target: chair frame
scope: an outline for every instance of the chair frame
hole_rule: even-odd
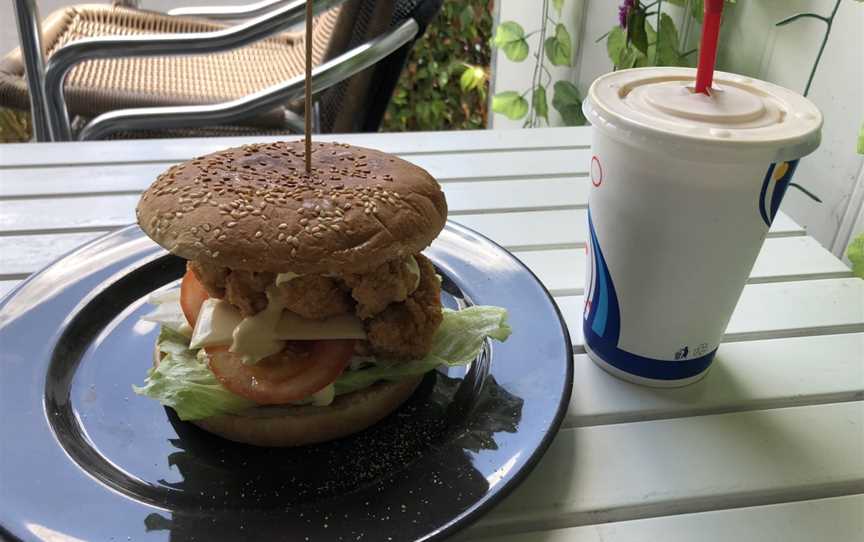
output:
[[[170,15],[232,19],[257,14],[253,19],[218,31],[183,34],[85,38],[56,50],[46,65],[41,40],[41,25],[35,0],[14,0],[30,95],[34,132],[37,141],[71,141],[73,137],[64,96],[64,83],[71,69],[80,62],[96,59],[212,53],[238,48],[263,39],[301,22],[305,15],[306,0],[267,0],[247,6],[229,6],[218,8],[177,8]],[[121,109],[101,114],[89,122],[76,137],[82,140],[97,139],[118,131],[199,127],[232,122],[273,108],[303,95],[304,79],[302,75],[238,99],[215,104]],[[397,27],[318,66],[312,72],[312,93],[320,92],[375,64],[414,39],[421,30],[416,20],[409,18]],[[345,0],[317,0],[312,7],[317,14],[331,8]],[[285,119],[289,125],[297,126],[297,120]]]

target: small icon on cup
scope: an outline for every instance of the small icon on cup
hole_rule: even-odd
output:
[[[689,347],[685,345],[681,348],[675,353],[674,358],[676,360],[682,360],[687,358],[689,353]]]

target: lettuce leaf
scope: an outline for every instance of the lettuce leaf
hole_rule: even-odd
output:
[[[504,342],[512,332],[507,322],[507,312],[504,308],[489,306],[473,306],[457,312],[444,308],[442,323],[435,335],[430,353],[422,359],[396,363],[379,361],[372,367],[354,371],[346,371],[334,383],[337,395],[353,392],[371,385],[378,381],[385,380],[392,381],[411,376],[421,375],[434,369],[440,365],[455,366],[468,364],[477,357],[487,337]]]
[[[460,311],[444,310],[442,323],[435,335],[430,353],[422,359],[399,363],[377,360],[369,367],[344,372],[334,383],[336,395],[353,392],[383,380],[392,381],[411,376],[423,375],[441,365],[454,366],[465,365],[475,359],[487,338],[503,341],[511,334],[506,309],[490,306],[475,306]],[[194,350],[190,350],[188,338],[163,325],[156,346],[164,355],[158,366],[149,370],[143,387],[132,386],[135,393],[156,399],[164,405],[172,407],[182,420],[193,420],[220,414],[235,413],[255,406],[254,402],[238,396],[223,388],[207,366],[198,359]]]
[[[172,407],[177,413],[181,420],[193,420],[220,414],[238,412],[255,406],[254,402],[230,392],[221,385],[208,367],[196,358],[196,352],[189,349],[187,338],[163,325],[157,343],[158,350],[164,354],[157,367],[149,369],[144,385],[140,387],[133,386],[134,392],[157,400],[164,405]]]

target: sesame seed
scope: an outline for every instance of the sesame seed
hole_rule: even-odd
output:
[[[227,235],[223,235],[225,234],[221,235],[217,238],[219,241],[223,241],[227,240]]]
[[[263,235],[263,234],[260,230],[255,232],[254,237],[257,239],[262,237]]]
[[[287,229],[288,227],[287,223],[283,223],[285,222],[281,223],[278,226],[279,229]]]
[[[231,228],[235,227],[237,224],[237,222],[233,221],[226,223],[226,227]]]

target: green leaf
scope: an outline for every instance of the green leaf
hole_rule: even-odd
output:
[[[704,13],[704,0],[691,0],[690,5],[691,16],[696,19],[699,23],[703,23]]]
[[[654,59],[656,56],[656,46],[652,44],[648,49],[647,54],[643,55],[639,52],[632,67],[647,67],[654,66]]]
[[[511,330],[507,322],[507,311],[501,307],[483,306],[473,306],[459,311],[444,309],[442,322],[434,337],[430,353],[422,359],[397,363],[377,362],[373,367],[354,371],[346,371],[335,383],[335,390],[337,395],[358,390],[382,380],[397,380],[405,377],[423,374],[441,365],[454,367],[464,365],[476,359],[487,338],[503,342],[509,337]]]
[[[556,25],[555,35],[546,39],[544,43],[544,48],[546,56],[553,65],[560,66],[571,66],[572,46],[571,37],[568,31],[564,25],[560,23]]]
[[[564,5],[564,0],[553,0],[553,6],[554,8],[557,12],[559,16],[560,17],[562,13],[563,3]]]
[[[642,56],[638,57],[633,67],[646,67],[653,66],[656,58],[656,46],[657,34],[650,22],[646,18],[645,25],[645,29],[648,42],[648,48],[646,53]]]
[[[632,68],[638,65],[641,61],[648,62],[647,57],[634,48],[628,46],[622,53],[619,68],[625,69]]]
[[[686,64],[686,60],[681,58],[678,49],[678,33],[674,23],[670,16],[664,13],[661,16],[659,28],[657,34],[657,65],[664,66],[680,66]]]
[[[858,277],[864,279],[864,234],[861,234],[852,241],[847,250],[846,256],[852,264],[853,274]]]
[[[529,108],[528,103],[521,95],[514,91],[504,91],[494,95],[492,101],[492,108],[494,112],[505,115],[512,120],[516,120],[520,119],[526,115]]]
[[[157,400],[164,405],[172,407],[182,420],[198,419],[220,414],[236,412],[255,406],[253,402],[230,392],[223,387],[208,367],[196,357],[194,352],[188,349],[188,339],[163,326],[157,341],[157,347],[163,356],[158,365],[149,370],[143,386],[133,386],[134,392]]]
[[[648,37],[645,26],[646,20],[645,11],[642,9],[633,9],[628,17],[627,32],[627,36],[631,44],[642,53],[646,55],[649,44]]]
[[[538,117],[542,117],[548,122],[548,107],[546,89],[543,85],[538,85],[533,92],[532,99],[534,108]]]
[[[647,39],[649,46],[656,45],[657,33],[647,18],[645,21],[645,30]]]
[[[580,95],[577,87],[568,81],[561,80],[555,83],[553,89],[553,94],[552,105],[559,113],[567,126],[574,126],[583,125],[587,122],[582,111],[582,104]]]
[[[462,10],[459,17],[460,22],[463,28],[467,28],[471,26],[474,20],[474,12],[473,7],[469,4]]]
[[[460,86],[464,92],[476,89],[484,83],[486,79],[486,72],[480,67],[468,65],[460,77]]]
[[[519,62],[523,61],[528,55],[529,51],[529,47],[525,37],[525,33],[523,27],[514,21],[507,21],[502,23],[497,27],[495,35],[492,41],[493,46],[497,47],[503,50],[508,59],[512,61]]]
[[[627,45],[626,41],[627,41],[625,30],[618,26],[616,26],[608,34],[606,43],[607,53],[614,66],[619,68],[622,53]]]
[[[863,122],[858,135],[857,150],[858,154],[864,154],[864,124]],[[863,2],[864,0],[858,0]]]

